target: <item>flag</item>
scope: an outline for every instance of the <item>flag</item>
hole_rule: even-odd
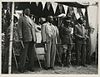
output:
[[[36,6],[38,6],[39,2],[36,2]]]
[[[77,8],[74,8],[74,12],[77,19],[81,18],[80,17],[79,13],[77,12]]]
[[[64,5],[63,5],[65,12],[65,14],[67,14],[68,8],[68,6]]]
[[[56,11],[57,5],[58,4],[53,2],[51,3],[53,8],[54,14]]]
[[[43,8],[44,9],[46,2],[42,2]]]
[[[84,16],[85,16],[85,9],[81,9]]]

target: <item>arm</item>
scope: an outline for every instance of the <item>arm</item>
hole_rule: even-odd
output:
[[[46,25],[44,23],[41,27],[41,31],[42,41],[40,42],[46,42]]]
[[[80,38],[84,38],[82,36],[78,34],[77,30],[77,26],[75,26],[74,33],[75,36]]]
[[[22,22],[23,24],[22,16],[18,21],[18,31],[19,39],[20,39],[24,38],[22,36]]]
[[[57,43],[61,42],[60,41],[59,31],[57,27],[56,28],[56,33],[57,39]]]
[[[50,32],[51,34],[50,29],[48,26],[47,24],[45,30],[47,35],[50,37],[51,37],[51,36]]]

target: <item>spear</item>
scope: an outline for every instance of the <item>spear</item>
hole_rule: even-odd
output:
[[[10,33],[10,37],[9,50],[9,60],[8,73],[11,74],[12,61],[12,52],[13,46],[12,48],[13,40],[13,29],[14,21],[13,23],[14,15],[13,17],[14,13],[14,2],[12,2],[12,14],[11,23],[10,27],[11,25]]]

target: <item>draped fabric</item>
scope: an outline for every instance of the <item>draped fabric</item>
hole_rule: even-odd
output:
[[[98,16],[97,14],[98,10],[98,7],[96,6],[89,6],[87,10],[88,10],[88,14],[90,15],[88,15],[90,27],[94,28],[94,32],[92,32],[90,33],[91,45],[91,55],[96,51],[97,39],[97,34],[98,22],[98,18],[97,20]]]
[[[53,8],[54,14],[56,11],[56,9],[58,4],[53,2],[51,3]]]
[[[74,21],[75,23],[76,19],[75,12],[73,7],[68,7],[67,15],[68,19],[69,17],[72,22]]]
[[[32,2],[30,5],[31,14],[36,15],[34,16],[38,16],[38,11],[37,7],[38,9],[36,2]]]
[[[51,15],[54,16],[54,13],[53,8],[50,2],[46,2],[45,7],[43,11],[44,17],[51,16]]]
[[[65,12],[63,5],[59,4],[58,3],[55,15],[57,16],[62,13],[66,13]]]
[[[42,2],[38,2],[38,12],[37,13],[39,17],[42,17],[43,15],[42,10],[43,12],[43,9]]]

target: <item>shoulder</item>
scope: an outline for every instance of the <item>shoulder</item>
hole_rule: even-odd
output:
[[[79,27],[78,23],[76,26],[75,24],[75,29],[78,29]]]
[[[25,16],[20,16],[19,19],[23,19],[24,17]]]
[[[42,25],[47,25],[49,23],[47,22]]]
[[[56,30],[58,29],[57,26],[54,26]]]

